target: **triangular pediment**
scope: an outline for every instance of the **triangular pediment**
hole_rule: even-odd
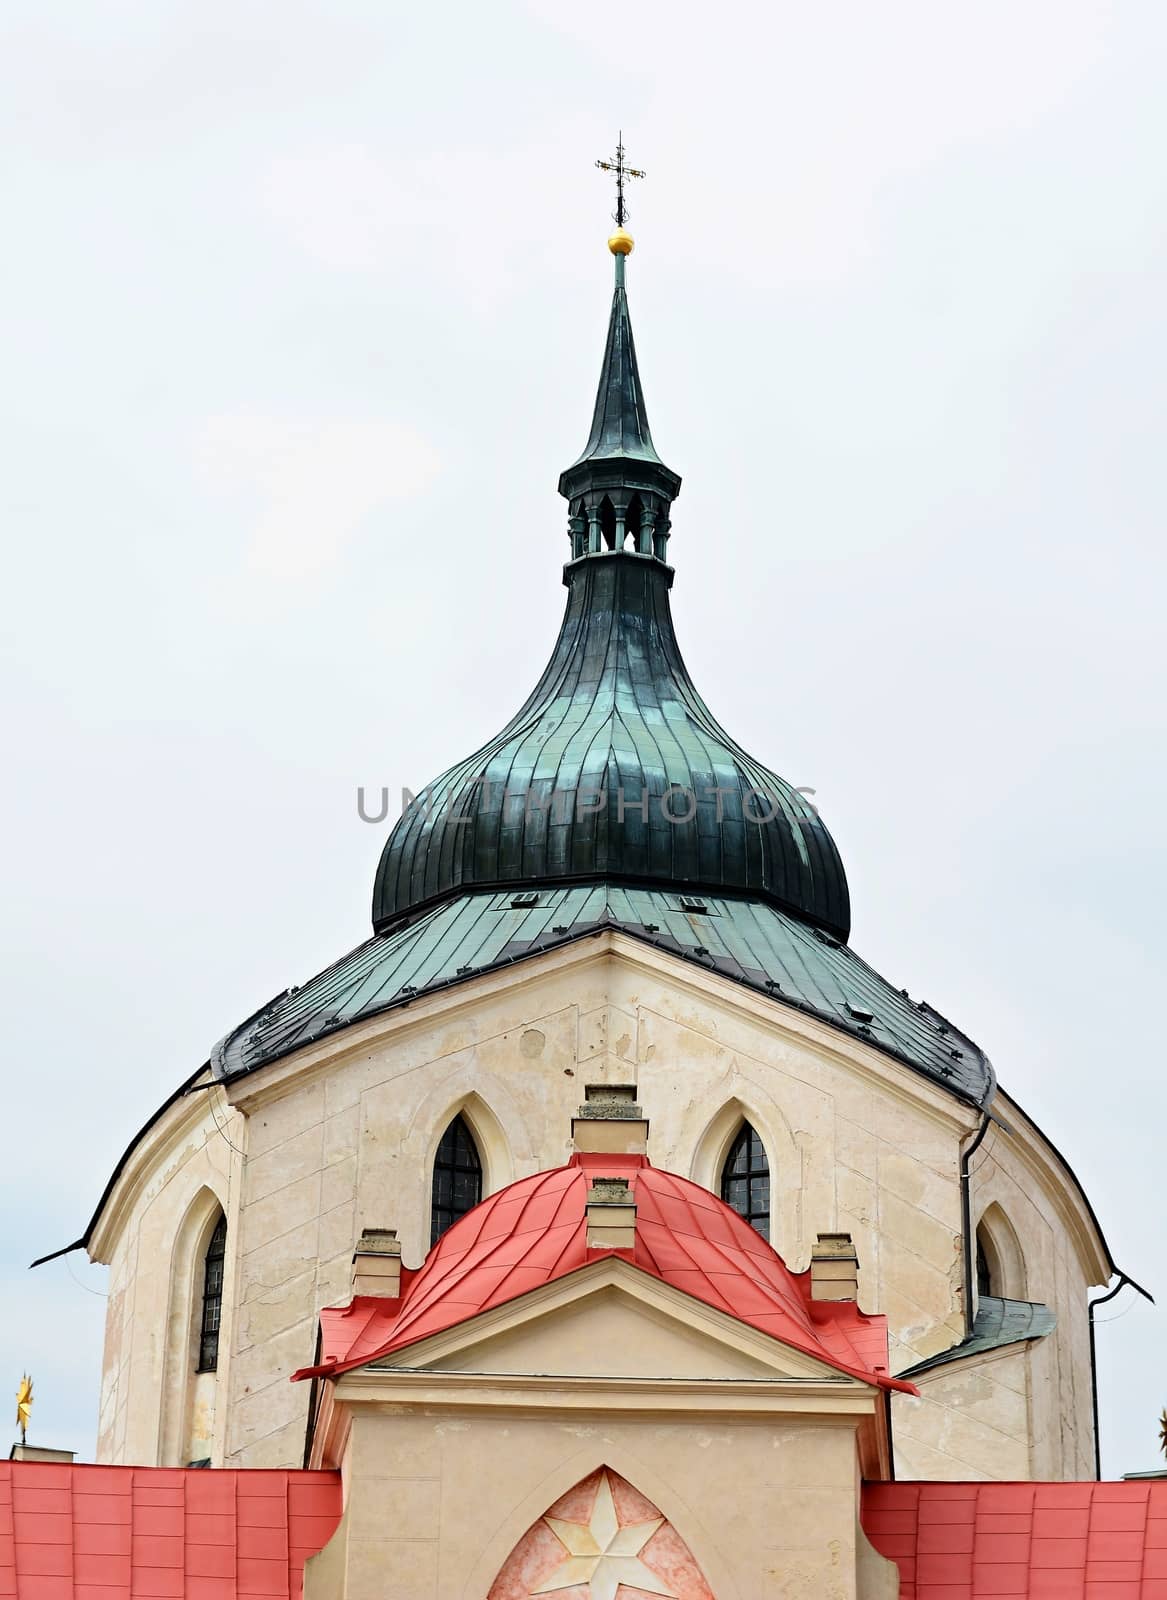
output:
[[[640,1379],[833,1381],[845,1386],[867,1387],[834,1368],[691,1297],[617,1257],[609,1256],[561,1279],[400,1350],[376,1363],[377,1367],[467,1373]]]

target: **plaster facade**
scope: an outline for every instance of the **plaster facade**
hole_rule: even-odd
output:
[[[230,1223],[239,1211],[245,1119],[225,1106],[214,1108],[204,1092],[176,1100],[140,1138],[104,1206],[90,1242],[91,1257],[110,1266],[98,1427],[97,1460],[175,1466],[205,1456],[222,1459],[225,1410],[217,1401],[225,1386],[225,1371],[196,1382],[198,1314],[202,1290],[202,1257],[219,1212],[228,1216],[226,1271],[229,1282],[235,1270],[236,1241]],[[229,1351],[233,1330],[234,1299],[225,1295],[221,1348]]]
[[[1017,1274],[1002,1292],[1051,1306],[1058,1318],[1055,1333],[1030,1345],[1028,1360],[1032,1395],[1030,1419],[1031,1458],[1029,1475],[1038,1479],[1090,1479],[1095,1473],[1089,1326],[1085,1308],[1089,1290],[1109,1280],[1109,1261],[1097,1258],[1097,1227],[1076,1187],[1058,1179],[1061,1164],[1023,1110],[1002,1093],[995,1108],[1010,1132],[994,1125],[972,1162],[971,1183],[974,1221],[986,1220],[992,1228],[994,1210],[1007,1219],[1021,1257],[1010,1265]]]
[[[429,1242],[429,1176],[440,1135],[458,1111],[470,1125],[483,1160],[484,1194],[568,1158],[571,1120],[586,1083],[636,1083],[650,1123],[650,1160],[717,1190],[724,1154],[744,1116],[761,1134],[771,1167],[773,1244],[793,1271],[806,1270],[818,1231],[850,1231],[859,1253],[859,1305],[889,1317],[893,1373],[954,1346],[966,1333],[960,1159],[981,1125],[978,1113],[879,1051],[804,1014],[610,931],[411,1003],[302,1049],[229,1086],[199,1090],[176,1102],[136,1145],[113,1188],[92,1236],[91,1253],[112,1266],[99,1456],[102,1461],[178,1464],[191,1442],[190,1368],[179,1359],[193,1289],[183,1227],[199,1195],[214,1194],[228,1216],[224,1317],[210,1440],[216,1465],[297,1466],[304,1456],[307,1395],[286,1376],[312,1359],[319,1309],[348,1301],[353,1247],[363,1227],[396,1227],[407,1266],[420,1264]],[[972,1162],[973,1218],[995,1202],[1011,1220],[1024,1256],[1027,1294],[1057,1311],[1058,1334],[1025,1349],[1028,1460],[982,1448],[978,1413],[934,1381],[901,1424],[904,1472],[928,1458],[933,1476],[1015,1475],[1066,1478],[1091,1475],[1093,1442],[1085,1287],[1106,1280],[1110,1265],[1079,1190],[1036,1130],[1009,1106],[1010,1134],[993,1129]]]
[[[902,1395],[892,1397],[897,1475],[909,1479],[963,1481],[992,1479],[1013,1481],[1034,1478],[1034,1450],[1030,1439],[1033,1347],[1018,1343],[982,1356],[953,1361],[916,1378],[921,1398]]]
[[[389,1362],[352,1372],[325,1389],[313,1460],[342,1466],[346,1483],[346,1514],[332,1542],[305,1570],[305,1600],[382,1600],[387,1573],[410,1600],[522,1600],[539,1590],[521,1557],[533,1526],[603,1473],[624,1483],[676,1532],[670,1562],[658,1563],[679,1600],[779,1600],[893,1600],[899,1589],[897,1572],[871,1549],[855,1520],[859,1464],[875,1471],[886,1441],[879,1391],[840,1375],[707,1307],[694,1328],[685,1296],[610,1258],[403,1352],[402,1367]],[[563,1314],[571,1313],[576,1338],[564,1340]],[[586,1522],[591,1502],[574,1511]]]

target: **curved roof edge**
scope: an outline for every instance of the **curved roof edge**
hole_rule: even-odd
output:
[[[984,1354],[1016,1344],[1046,1337],[1055,1330],[1057,1319],[1055,1313],[1045,1304],[981,1295],[971,1333],[948,1349],[900,1371],[900,1377],[915,1378],[934,1369],[973,1355]]]
[[[891,985],[842,941],[759,898],[673,891],[605,881],[581,885],[474,892],[454,897],[386,933],[374,936],[305,984],[272,1001],[217,1045],[211,1061],[217,1078],[233,1079],[353,1024],[482,975],[604,931],[616,931],[808,1015],[892,1057],[965,1103],[983,1110],[995,1095],[996,1077],[987,1055],[940,1012]]]
[[[1049,1154],[1053,1164],[1069,1179],[1069,1186],[1080,1200],[1099,1247],[1100,1260],[1111,1278],[1117,1275],[1121,1281],[1118,1287],[1127,1284],[1152,1303],[1154,1299],[1150,1292],[1118,1265],[1109,1247],[1100,1222],[1085,1188],[1071,1164],[1059,1148],[1021,1105],[1004,1089],[999,1089],[999,1096],[1005,1103],[1005,1113],[998,1119],[1007,1135],[1015,1135],[1018,1129],[1010,1123],[1010,1116],[1023,1122]],[[1027,1147],[1025,1141],[1019,1140],[1017,1146],[1024,1154]],[[1102,1277],[1093,1286],[1109,1282],[1109,1277]]]
[[[77,1240],[37,1258],[29,1263],[29,1271],[79,1249],[87,1249],[98,1226],[107,1205],[124,1171],[138,1147],[167,1112],[197,1086],[199,1079],[210,1072],[211,1064],[208,1060],[181,1082],[153,1113],[133,1137],[119,1159],[105,1186],[84,1232]],[[208,1078],[207,1087],[215,1080]]]
[[[662,949],[700,966],[705,970],[743,984],[754,992],[761,992],[783,1004],[813,1016],[877,1048],[915,1070],[920,1069],[875,1038],[866,1036],[860,1030],[864,1025],[853,1016],[849,1018],[850,1026],[839,1016],[824,1016],[822,1011],[810,1004],[801,1004],[794,995],[751,982],[744,976],[736,975],[709,959],[707,946],[705,955],[698,955],[696,946],[684,948],[660,936],[660,929],[650,935],[643,926],[638,931],[630,926],[618,926],[611,918],[601,918],[573,926],[555,922],[544,936],[524,941],[513,937],[513,929],[522,927],[523,919],[537,908],[517,910],[509,902],[518,896],[464,896],[465,901],[483,900],[502,901],[508,914],[508,924],[512,931],[512,936],[503,941],[492,957],[478,965],[469,965],[462,971],[411,990],[407,980],[384,1000],[353,1016],[334,1013],[330,1022],[327,1018],[317,1029],[289,1042],[250,1065],[236,1066],[234,1072],[230,1068],[241,1040],[251,1028],[260,1028],[265,1021],[278,1019],[282,1008],[299,997],[309,997],[326,979],[337,983],[350,973],[354,963],[377,963],[380,947],[408,934],[428,931],[432,935],[439,908],[392,935],[373,936],[303,986],[293,986],[273,998],[229,1033],[215,1046],[210,1058],[180,1083],[145,1122],[121,1154],[82,1234],[72,1242],[49,1252],[30,1263],[30,1268],[40,1266],[80,1248],[88,1250],[124,1172],[131,1163],[142,1142],[166,1113],[187,1095],[249,1073],[292,1054],[303,1046],[320,1041],[352,1024],[407,1005],[420,998],[442,992],[465,980],[499,970],[554,948],[559,948],[581,938],[611,930],[619,931],[652,947]],[[1018,1111],[1044,1146],[1080,1201],[1098,1242],[1101,1260],[1109,1270],[1110,1278],[1119,1277],[1148,1299],[1154,1299],[1141,1284],[1118,1265],[1090,1199],[1071,1164],[1033,1118],[1004,1091],[1000,1091],[1009,1108]],[[904,992],[895,990],[874,972],[848,947],[840,946],[856,969],[869,974],[889,992],[911,1006]],[[978,1051],[991,1078],[991,1085],[986,1092],[984,1106],[991,1104],[997,1093],[996,1077],[988,1058]],[[913,1007],[923,1017],[932,1019],[937,1026],[951,1027],[939,1012],[930,1007]],[[833,942],[823,935],[803,926],[801,932],[824,950],[828,950]],[[581,892],[577,890],[554,891],[555,896],[569,896]],[[537,909],[550,913],[556,912],[555,906],[546,905]],[[680,897],[674,895],[661,897],[679,902]],[[961,1097],[969,1105],[977,1104],[971,1098]],[[763,908],[775,916],[782,915],[768,908]],[[683,914],[700,918],[700,913]]]
[[[520,1302],[554,1282],[577,1278],[604,1262],[619,1262],[846,1375],[882,1389],[917,1394],[913,1384],[888,1372],[887,1317],[862,1311],[855,1300],[826,1301],[813,1298],[810,1271],[793,1273],[770,1243],[726,1203],[694,1181],[652,1165],[645,1156],[576,1151],[564,1165],[521,1177],[485,1198],[439,1237],[416,1272],[403,1271],[399,1296],[357,1296],[346,1305],[321,1310],[321,1351],[315,1363],[292,1373],[292,1381],[340,1375],[415,1346],[502,1307]],[[592,1184],[610,1177],[617,1170],[637,1211],[632,1244],[595,1244],[587,1226]]]

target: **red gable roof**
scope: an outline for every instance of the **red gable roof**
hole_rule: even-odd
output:
[[[875,1549],[898,1563],[901,1577],[901,1600],[986,1600],[1002,1596],[1047,1600],[1167,1600],[1167,1481],[1055,1483],[952,1483],[909,1482],[864,1485],[861,1523]]]
[[[297,1600],[302,1595],[304,1562],[329,1540],[342,1514],[340,1476],[334,1472],[128,1468],[10,1461],[0,1463],[0,1596],[5,1600],[158,1600],[173,1596],[188,1600]]]
[[[327,1309],[321,1313],[322,1351],[320,1364],[294,1374],[295,1378],[338,1375],[452,1327],[608,1255],[618,1255],[654,1277],[847,1374],[882,1387],[916,1392],[911,1384],[889,1377],[886,1318],[862,1313],[854,1302],[812,1301],[808,1273],[792,1274],[771,1246],[728,1205],[696,1183],[652,1167],[644,1157],[575,1154],[566,1166],[519,1180],[483,1201],[442,1236],[417,1273],[404,1272],[400,1299],[357,1297],[348,1307]],[[587,1246],[586,1204],[592,1178],[626,1176],[637,1210],[635,1249],[602,1251]]]

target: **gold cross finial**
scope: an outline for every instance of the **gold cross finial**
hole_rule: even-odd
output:
[[[617,196],[617,204],[614,216],[618,229],[624,228],[627,217],[624,193],[624,183],[626,178],[642,178],[646,176],[644,171],[626,165],[621,131],[618,136],[618,142],[615,156],[606,160],[596,160],[596,167],[607,172],[614,172],[616,176]]]

